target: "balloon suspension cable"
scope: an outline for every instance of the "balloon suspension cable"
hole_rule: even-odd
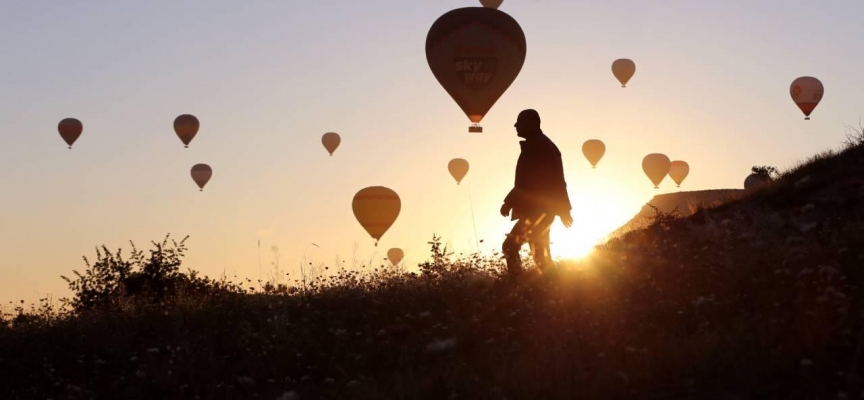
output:
[[[474,214],[473,204],[473,200],[471,196],[470,187],[468,187],[469,202],[471,209],[472,223],[474,232],[476,249],[477,249],[477,253],[479,253],[479,242],[476,229],[476,222]]]

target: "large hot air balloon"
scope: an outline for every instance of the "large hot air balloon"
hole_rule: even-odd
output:
[[[461,180],[465,177],[469,169],[469,163],[465,159],[458,158],[451,160],[448,164],[448,169],[452,177],[457,181],[457,185],[460,184]]]
[[[597,163],[599,162],[605,153],[606,148],[604,143],[601,140],[592,139],[583,143],[582,150],[584,155],[592,165],[592,168],[596,168]]]
[[[341,142],[341,138],[337,133],[333,132],[328,132],[323,135],[321,140],[325,148],[329,153],[331,157],[336,149],[337,149]]]
[[[759,186],[766,184],[772,180],[769,176],[764,175],[755,173],[751,173],[744,181],[744,186],[745,190],[753,189]]]
[[[668,175],[674,180],[679,188],[680,185],[689,173],[689,164],[684,161],[671,161],[670,167]]]
[[[63,139],[68,145],[68,148],[71,149],[73,144],[80,136],[83,130],[83,124],[78,120],[74,118],[67,118],[60,121],[58,125],[58,129],[59,133]]]
[[[392,190],[388,188],[379,186],[363,188],[354,197],[352,203],[352,208],[355,216],[363,228],[369,233],[372,238],[376,239],[376,245],[383,235],[395,221],[398,216],[401,209],[401,201],[398,195]]]
[[[184,144],[184,147],[187,148],[192,139],[196,136],[200,126],[199,120],[195,116],[188,114],[184,114],[177,117],[174,121],[174,129],[177,135]]]
[[[426,43],[427,62],[435,77],[473,123],[468,132],[483,132],[479,123],[516,78],[521,70],[526,56],[526,42],[524,33],[519,25],[511,16],[494,8],[476,7],[467,7],[449,11],[437,19],[428,32]]]
[[[402,260],[404,256],[403,250],[399,248],[390,248],[387,253],[387,257],[393,266],[397,266]]]
[[[671,164],[670,160],[665,154],[653,153],[644,157],[642,164],[643,170],[655,186],[655,189],[659,188],[659,185],[669,172]]]
[[[480,0],[480,2],[483,6],[487,8],[498,9],[503,2],[503,0]]]
[[[824,88],[820,80],[813,77],[806,76],[798,78],[793,81],[790,87],[790,94],[793,100],[805,115],[805,120],[809,120],[812,112],[822,99],[824,92]]]
[[[199,187],[202,192],[204,187],[212,176],[212,170],[210,166],[206,164],[197,164],[192,167],[191,174],[192,178]]]
[[[635,64],[632,60],[628,59],[618,59],[613,62],[612,67],[612,71],[614,75],[619,81],[622,84],[622,88],[626,87],[627,82],[631,79],[635,72]]]

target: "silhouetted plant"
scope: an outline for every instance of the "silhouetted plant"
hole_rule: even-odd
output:
[[[663,224],[670,221],[680,218],[680,213],[677,204],[672,211],[668,212],[664,212],[655,206],[649,203],[646,204],[653,209],[654,213],[651,217],[647,217],[650,221],[649,226],[652,226],[656,224]]]
[[[772,166],[754,166],[750,169],[752,173],[760,176],[766,178],[771,179],[779,175],[779,172],[777,168]]]
[[[847,130],[846,139],[843,143],[848,148],[864,145],[864,125],[859,118],[859,123],[857,128],[851,126],[847,126]]]
[[[116,253],[111,253],[106,246],[96,249],[97,259],[92,265],[87,258],[83,257],[87,268],[82,274],[74,269],[75,279],[61,276],[68,284],[74,295],[70,305],[78,312],[93,310],[110,311],[119,311],[126,305],[133,303],[137,305],[160,303],[169,298],[177,296],[181,291],[202,290],[212,283],[209,279],[201,280],[193,270],[187,276],[179,270],[186,249],[185,244],[188,236],[179,242],[172,240],[168,234],[162,242],[151,242],[154,247],[147,256],[144,251],[138,250],[130,240],[132,250],[128,259],[124,259],[119,248]]]

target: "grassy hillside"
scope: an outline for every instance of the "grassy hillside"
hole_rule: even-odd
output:
[[[743,189],[717,189],[713,190],[689,191],[661,194],[654,196],[631,220],[609,235],[609,237],[617,237],[634,230],[644,229],[654,222],[653,218],[657,212],[668,214],[675,212],[677,217],[687,217],[701,208],[711,208],[739,198],[743,193]]]
[[[502,277],[498,256],[455,258],[433,240],[431,257],[416,274],[365,268],[318,277],[289,287],[248,288],[249,284],[214,282],[179,272],[183,247],[158,242],[152,252],[127,259],[108,253],[70,282],[76,286],[75,312],[39,307],[6,316],[0,327],[0,398],[257,399],[468,399],[673,398],[718,399],[861,398],[864,394],[861,365],[864,339],[864,149],[860,141],[838,153],[824,153],[783,174],[778,180],[731,202],[678,219],[660,213],[651,227],[631,232],[602,246],[586,261],[561,265],[554,273],[514,282]]]

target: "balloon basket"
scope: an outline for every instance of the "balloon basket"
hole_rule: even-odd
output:
[[[184,148],[188,148],[188,145],[184,145]]]
[[[623,85],[620,87],[625,88],[626,88],[626,85]]]
[[[596,169],[596,166],[592,166],[592,169]]]
[[[804,120],[810,120],[810,117],[808,116],[804,118],[806,119]]]
[[[483,131],[483,127],[477,124],[475,124],[470,126],[468,132],[471,133],[482,133]]]
[[[72,146],[67,146],[69,147],[67,148],[71,150],[72,148]]]

